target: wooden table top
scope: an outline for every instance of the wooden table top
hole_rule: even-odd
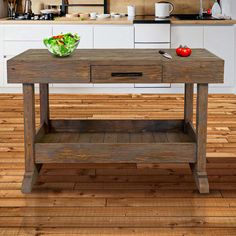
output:
[[[33,62],[49,61],[48,62],[59,60],[62,61],[76,61],[80,60],[82,62],[103,62],[105,61],[111,63],[115,61],[124,61],[128,60],[130,63],[135,60],[135,62],[140,61],[144,63],[152,61],[164,61],[168,62],[175,61],[217,61],[222,60],[210,52],[204,49],[193,49],[192,56],[184,58],[176,55],[175,49],[165,49],[166,52],[173,56],[173,60],[169,60],[164,58],[163,56],[159,54],[159,49],[79,49],[74,52],[71,56],[67,57],[60,57],[62,58],[52,56],[46,49],[30,49],[9,60],[11,62],[17,61],[28,62],[26,61]]]
[[[158,82],[168,83],[166,82],[177,83],[223,83],[224,64],[223,60],[208,51],[204,49],[194,49],[190,57],[184,58],[177,56],[174,49],[164,50],[174,57],[170,60],[165,58],[159,54],[159,50],[149,49],[79,49],[71,56],[63,58],[54,57],[45,49],[31,49],[13,58],[8,61],[8,82],[11,83],[70,83],[93,82],[91,78],[86,79],[86,77],[90,77],[93,66],[103,66],[104,69],[109,66],[113,66],[120,67],[119,71],[126,66],[160,66],[161,73],[163,78]],[[81,80],[77,77],[84,77]]]

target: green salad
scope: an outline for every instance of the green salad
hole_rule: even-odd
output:
[[[80,41],[80,36],[79,38],[78,34],[66,33],[68,34],[62,34],[48,38],[45,38],[43,41],[45,45],[52,54],[56,56],[62,57],[69,56],[77,47]]]

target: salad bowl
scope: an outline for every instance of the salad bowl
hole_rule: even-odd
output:
[[[80,41],[80,37],[76,34],[68,33],[66,34],[62,34],[48,38],[46,38],[43,40],[44,44],[52,55],[59,57],[66,57],[72,54],[74,51],[78,46]]]

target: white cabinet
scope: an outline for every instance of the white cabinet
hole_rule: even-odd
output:
[[[130,48],[134,48],[134,29],[133,25],[97,25],[95,26],[94,27],[94,48],[100,49],[103,48]]]
[[[11,41],[16,41],[20,40],[25,41],[39,41],[46,37],[50,37],[52,34],[52,30],[51,26],[45,25],[34,25],[36,24],[28,25],[21,25],[15,24],[17,25],[5,25],[4,30],[4,40]]]
[[[203,26],[187,25],[181,26],[177,25],[171,27],[171,48],[176,48],[180,45],[186,45],[192,48],[203,48],[204,46],[204,30]]]
[[[20,87],[20,84],[7,84],[7,60],[29,49],[38,49],[45,48],[43,41],[44,38],[52,36],[52,26],[48,25],[34,25],[36,24],[29,25],[25,25],[17,24],[15,25],[5,25],[1,27],[2,36],[1,37],[2,51],[1,49],[2,65],[1,77],[2,79],[2,86],[7,87]]]
[[[79,48],[88,49],[92,49],[93,47],[93,26],[89,25],[57,25],[53,26],[53,35],[56,35],[62,33],[69,33],[67,32],[73,33],[77,33],[80,37],[80,43],[78,47]]]
[[[169,43],[170,41],[170,24],[136,24],[134,25],[135,29],[135,43]]]
[[[44,46],[43,41],[34,41],[30,42],[24,41],[4,41],[4,55],[7,56],[14,56],[19,54],[29,49],[45,49],[45,44]]]
[[[234,26],[229,25],[227,25],[222,26],[204,26],[204,47],[216,55],[224,59],[225,61],[225,77],[224,86],[231,86],[231,87],[235,86],[235,37]],[[222,83],[216,86],[218,87],[222,87]]]
[[[170,47],[170,43],[136,43],[135,46],[135,48],[140,49],[169,49]]]

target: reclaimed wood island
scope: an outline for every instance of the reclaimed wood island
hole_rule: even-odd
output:
[[[208,83],[223,83],[224,67],[224,61],[204,49],[195,49],[190,58],[181,58],[175,55],[175,50],[166,50],[174,59],[169,60],[160,55],[157,50],[136,49],[122,50],[97,50],[77,50],[72,56],[64,58],[56,58],[49,54],[47,50],[29,50],[8,61],[8,83],[23,83],[24,109],[25,164],[25,173],[22,186],[22,193],[30,193],[36,180],[42,164],[47,163],[186,163],[190,164],[198,189],[200,193],[209,193],[209,187],[206,169],[207,114],[208,100]],[[185,83],[185,94],[184,119],[180,120],[55,120],[50,119],[49,110],[49,83]],[[35,84],[40,84],[40,126],[36,133],[35,120],[35,94],[34,90]],[[197,84],[196,130],[193,125],[193,104],[194,84]]]

